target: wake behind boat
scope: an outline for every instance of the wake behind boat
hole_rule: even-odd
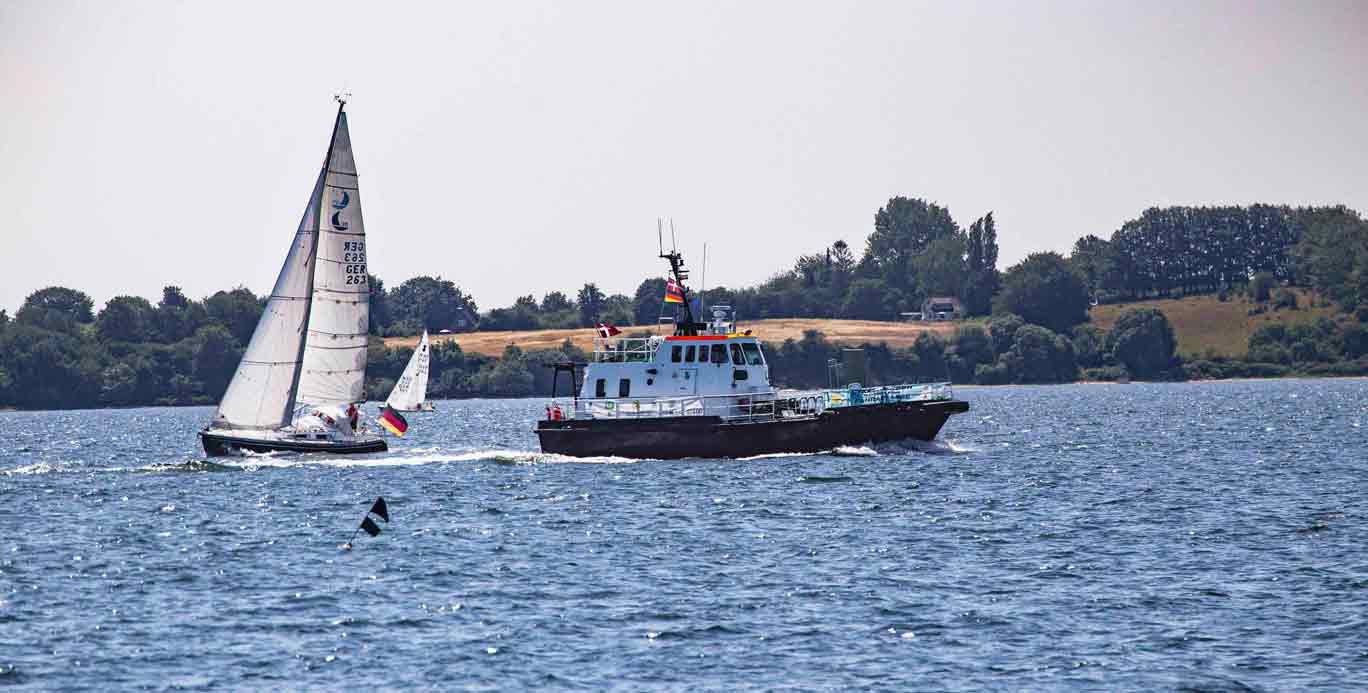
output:
[[[365,236],[355,167],[343,99],[339,97],[339,106],[325,160],[283,266],[254,333],[212,421],[199,435],[207,455],[225,455],[236,451],[362,453],[385,451],[388,447],[381,437],[367,429],[356,405],[363,401],[363,382],[367,358],[369,298]]]
[[[576,364],[559,364],[553,382],[552,403],[536,429],[543,451],[574,456],[616,456],[633,458],[744,457],[764,454],[821,452],[843,446],[911,439],[931,441],[951,415],[968,411],[969,403],[954,399],[949,383],[908,384],[868,388],[853,384],[846,388],[809,391],[786,391],[773,389],[760,341],[748,331],[738,334],[728,306],[715,307],[711,323],[694,322],[681,255],[676,251],[663,255],[671,264],[671,277],[666,286],[666,302],[680,304],[683,314],[671,336],[619,337],[617,328],[601,325],[582,388],[577,381]],[[564,370],[571,374],[572,400],[556,400],[555,386]]]

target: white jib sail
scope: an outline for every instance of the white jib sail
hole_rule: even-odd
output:
[[[386,404],[394,409],[404,411],[416,410],[426,398],[429,372],[429,346],[428,335],[425,330],[404,371],[387,399]]]
[[[364,400],[363,383],[367,359],[369,294],[366,256],[367,252],[356,170],[345,113],[339,113],[326,170],[319,224],[317,257],[314,272],[313,293],[297,400],[300,406],[344,405]]]
[[[218,408],[212,424],[219,427],[251,429],[273,429],[289,424],[292,419],[292,389],[300,362],[300,350],[308,318],[308,304],[312,291],[309,281],[310,267],[314,261],[319,223],[317,212],[324,185],[324,178],[321,172],[280,273],[246,350]]]

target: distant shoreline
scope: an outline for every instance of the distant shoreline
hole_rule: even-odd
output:
[[[1054,387],[1075,385],[1092,386],[1110,385],[1115,386],[1151,384],[1191,385],[1198,384],[1231,384],[1255,382],[1288,381],[1357,380],[1368,381],[1368,375],[1326,376],[1304,375],[1291,375],[1279,377],[1259,378],[1244,377],[1224,379],[1162,380],[1134,380],[1127,382],[1089,380],[1055,383],[964,384],[950,384],[956,390],[966,390],[1035,387]],[[0,408],[0,415],[14,413],[73,412],[202,407],[209,408],[217,407],[217,403],[209,404],[181,404],[114,406],[90,408],[54,409],[24,409],[9,407]],[[459,402],[479,400],[505,400],[516,399],[543,400],[550,399],[549,393],[525,396],[504,396],[490,395],[475,397],[434,399],[434,402]],[[382,400],[369,400],[362,406],[383,404]]]

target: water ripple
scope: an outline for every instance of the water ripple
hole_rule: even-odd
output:
[[[436,413],[410,415],[410,433],[384,454],[348,458],[280,454],[205,459],[194,434],[212,412],[209,408],[1,413],[0,497],[7,507],[0,542],[0,686],[39,689],[171,688],[804,689],[1175,689],[1194,690],[1361,689],[1368,686],[1364,496],[1368,386],[1362,379],[1157,385],[964,388],[974,410],[953,420],[937,443],[857,446],[814,455],[773,455],[747,460],[584,460],[540,453],[530,429],[545,400],[450,402]],[[391,518],[377,538],[361,535],[341,551],[377,494],[388,498]]]

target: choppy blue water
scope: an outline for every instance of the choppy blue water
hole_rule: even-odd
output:
[[[436,413],[410,415],[411,432],[386,455],[349,459],[279,455],[204,465],[195,435],[210,408],[0,413],[0,684],[42,689],[434,687],[438,688],[807,689],[1363,689],[1368,687],[1368,532],[1363,505],[1368,457],[1368,382],[1360,380],[962,389],[974,409],[948,424],[944,444],[927,450],[896,446],[748,460],[584,461],[538,454],[531,429],[544,400],[440,402]],[[387,498],[393,520],[377,539],[360,536],[353,551],[339,550],[377,494]]]

